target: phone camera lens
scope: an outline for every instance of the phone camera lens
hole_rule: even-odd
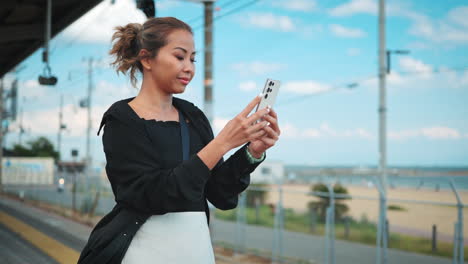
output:
[[[272,86],[273,84],[273,82],[271,80],[269,83],[269,86]]]
[[[268,94],[265,94],[264,98],[267,99],[268,98]]]
[[[268,87],[267,92],[271,92],[272,90],[273,89],[269,88]]]

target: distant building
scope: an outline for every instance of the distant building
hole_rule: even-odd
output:
[[[260,183],[275,184],[279,182],[280,180],[284,181],[285,179],[284,164],[279,161],[271,161],[267,160],[262,162],[251,175],[251,183]]]
[[[54,183],[54,159],[50,157],[4,157],[2,161],[2,184],[21,185],[49,185]]]

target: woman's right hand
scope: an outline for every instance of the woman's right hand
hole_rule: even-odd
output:
[[[256,123],[257,120],[261,119],[264,115],[268,114],[270,110],[267,108],[258,111],[254,113],[249,116],[253,109],[257,106],[260,101],[262,97],[261,96],[257,96],[248,104],[244,110],[227,123],[215,139],[220,141],[218,142],[226,148],[226,152],[232,149],[242,145],[248,142],[261,137],[266,133],[263,129],[268,123],[267,121],[263,121]]]

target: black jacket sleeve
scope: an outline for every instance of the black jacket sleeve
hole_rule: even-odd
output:
[[[227,210],[235,208],[238,203],[238,195],[246,189],[250,183],[250,175],[261,162],[252,164],[249,161],[246,154],[246,149],[247,145],[245,145],[239,149],[229,158],[225,162],[222,158],[212,171],[212,175],[208,180],[206,187],[206,198],[216,207],[223,210]],[[201,110],[200,115],[205,125],[206,123],[205,129],[210,136],[210,140],[214,138],[213,132],[208,120]]]
[[[250,183],[250,175],[260,163],[250,164],[245,153],[246,149],[246,145],[245,145],[234,153],[230,158],[225,161],[221,160],[213,170],[212,175],[209,179],[206,186],[206,195],[209,201],[216,207],[223,210],[227,210],[235,208],[238,202],[238,195],[246,189]]]
[[[106,170],[115,196],[116,202],[139,211],[152,214],[163,214],[168,212],[191,211],[204,211],[203,204],[205,184],[212,173],[196,154],[173,169],[164,169],[158,166],[158,155],[164,155],[164,153],[156,153],[147,136],[136,132],[132,128],[116,119],[109,118],[104,128],[103,143],[107,161]]]

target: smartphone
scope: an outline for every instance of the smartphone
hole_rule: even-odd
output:
[[[271,79],[267,79],[264,87],[262,92],[263,96],[260,102],[257,106],[256,111],[260,110],[267,107],[268,106],[273,107],[274,104],[280,87],[280,81]]]

